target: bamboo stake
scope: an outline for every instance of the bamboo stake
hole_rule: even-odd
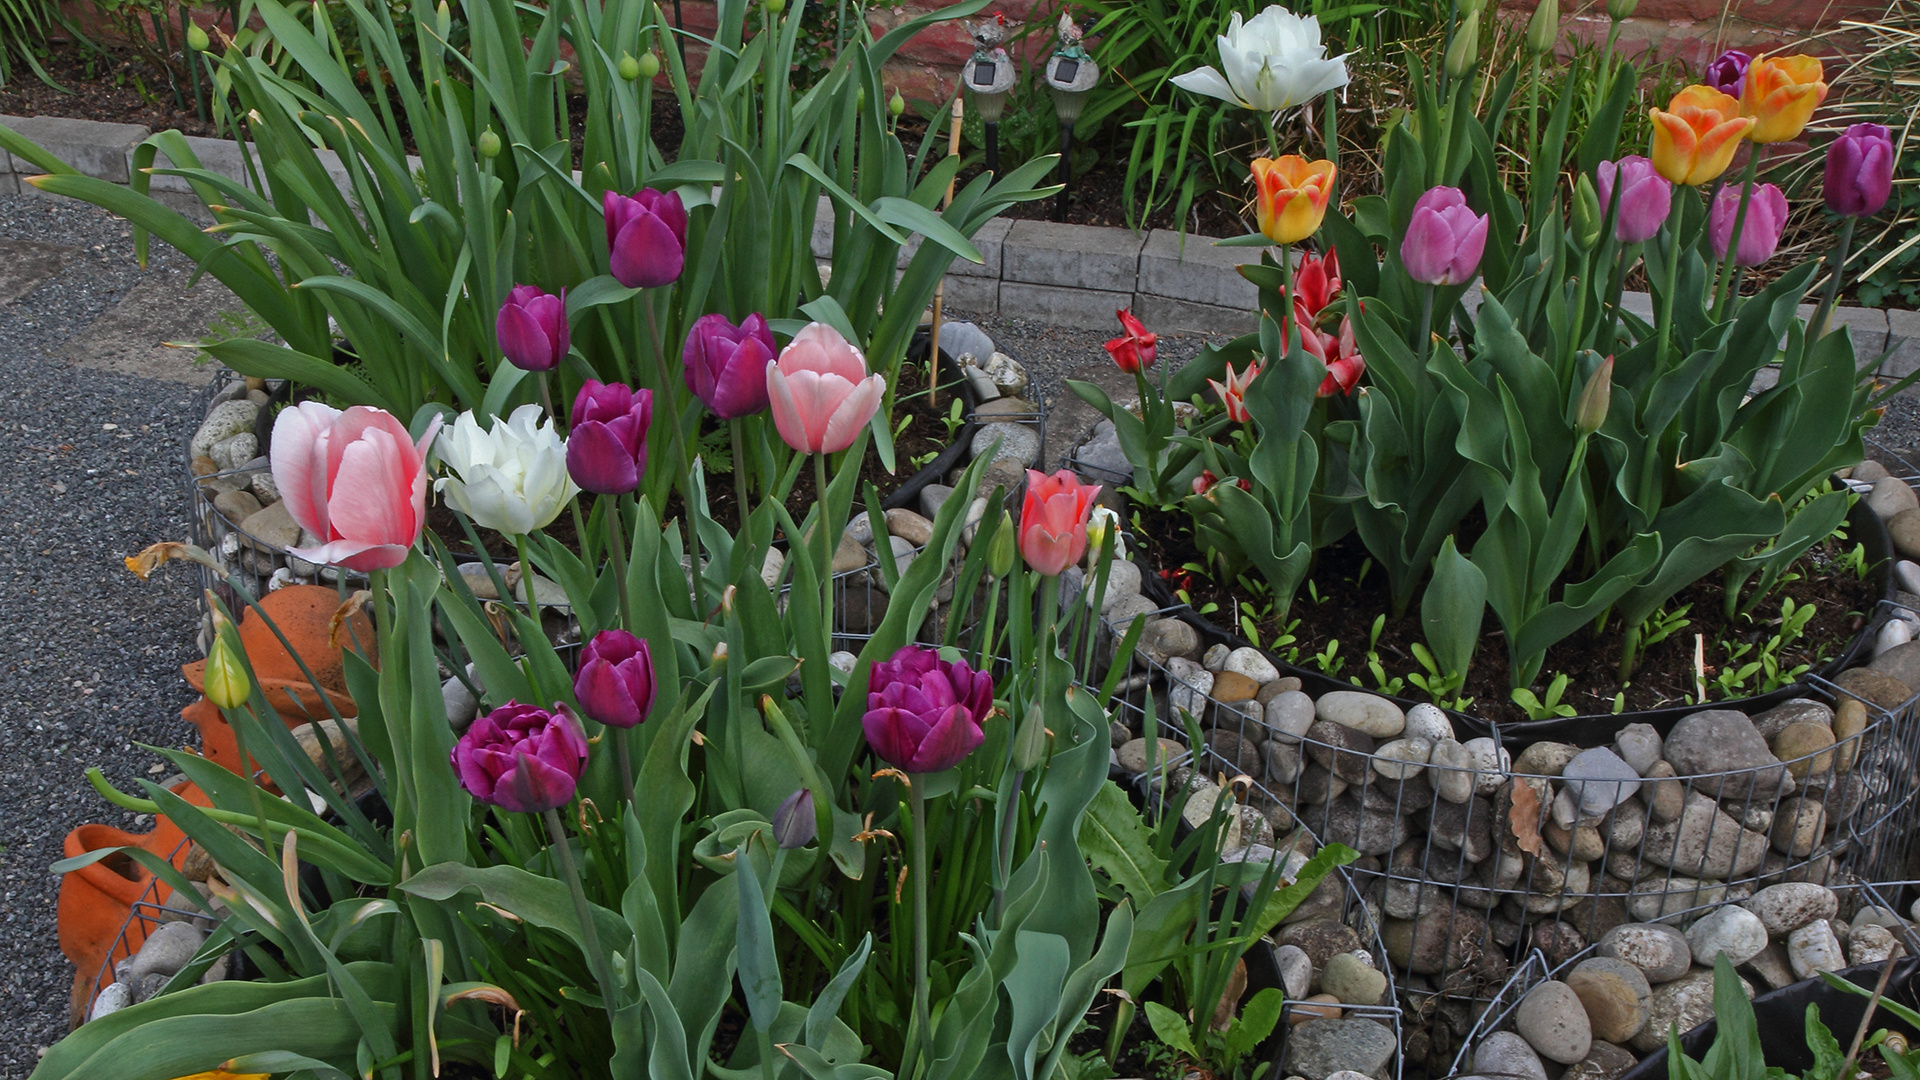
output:
[[[944,276],[937,285],[932,305],[932,319],[930,333],[930,367],[928,405],[937,413],[936,403],[939,372],[938,361],[943,311]],[[964,116],[963,98],[957,90],[952,105],[949,138],[949,156],[957,156],[960,151],[961,128]],[[955,190],[955,180],[950,180],[942,201],[943,211],[950,206]]]

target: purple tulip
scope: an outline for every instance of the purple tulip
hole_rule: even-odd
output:
[[[587,717],[599,723],[620,728],[633,728],[647,718],[655,698],[655,678],[649,648],[646,642],[623,630],[609,629],[596,634],[583,648],[574,682],[575,695]]]
[[[1745,267],[1758,266],[1772,257],[1780,241],[1788,216],[1787,200],[1779,187],[1769,183],[1759,185],[1751,191],[1735,258],[1735,264]],[[1716,258],[1724,259],[1739,209],[1741,184],[1730,184],[1722,187],[1715,199],[1709,216],[1709,235]]]
[[[628,288],[651,288],[670,284],[678,279],[684,267],[684,252],[688,215],[678,194],[647,188],[628,198],[610,190],[603,193],[603,209],[608,243],[611,275]]]
[[[500,308],[495,322],[498,345],[508,361],[518,368],[535,372],[551,370],[569,350],[570,336],[563,290],[558,296],[549,294],[532,285],[515,285]]]
[[[585,381],[574,402],[566,453],[567,472],[582,490],[604,495],[624,494],[636,490],[647,465],[647,438],[652,412],[652,392],[646,389],[634,390],[622,384],[603,384],[592,379]]]
[[[1616,174],[1624,179],[1615,224],[1615,239],[1622,243],[1639,243],[1647,241],[1657,233],[1669,214],[1673,184],[1658,174],[1650,158],[1633,154],[1616,162],[1602,161],[1596,167],[1596,190],[1603,213],[1612,199]]]
[[[980,746],[985,739],[981,724],[992,708],[992,677],[958,661],[942,661],[935,650],[909,645],[871,668],[867,710],[862,719],[866,740],[880,758],[910,774],[941,772],[954,766]]]
[[[1751,55],[1739,49],[1730,49],[1723,53],[1707,66],[1702,81],[1720,92],[1737,98],[1741,96],[1746,73],[1752,59]]]
[[[571,800],[588,755],[588,744],[576,721],[563,707],[550,710],[511,702],[475,720],[453,749],[450,759],[461,784],[477,800],[514,812],[537,813],[562,806]]]
[[[1894,156],[1889,129],[1883,125],[1865,123],[1852,125],[1829,146],[1823,189],[1827,208],[1837,214],[1845,216],[1872,216],[1882,209],[1889,198]]]
[[[802,848],[813,842],[817,835],[817,818],[814,801],[810,789],[802,787],[784,800],[776,810],[773,820],[773,830],[775,839],[780,848],[790,850]]]
[[[775,359],[776,347],[766,320],[759,313],[751,314],[737,327],[721,313],[704,315],[693,324],[683,347],[684,377],[688,388],[720,419],[731,420],[757,413],[768,407],[766,366]]]
[[[1428,190],[1416,203],[1400,252],[1403,264],[1414,280],[1433,285],[1458,285],[1472,280],[1482,259],[1488,228],[1488,217],[1474,214],[1466,204],[1463,192],[1453,187],[1437,186]]]

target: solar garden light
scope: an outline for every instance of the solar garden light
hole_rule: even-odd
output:
[[[1062,12],[1058,26],[1058,45],[1045,70],[1045,79],[1052,93],[1060,126],[1060,180],[1062,187],[1056,202],[1054,221],[1065,220],[1071,176],[1070,160],[1073,127],[1085,104],[1086,97],[1098,81],[1100,71],[1081,43],[1084,32],[1066,12]]]
[[[1003,46],[1007,33],[1005,16],[997,13],[992,18],[977,25],[969,22],[963,24],[976,44],[975,51],[963,69],[962,83],[972,101],[973,110],[983,122],[985,131],[985,165],[988,172],[998,174],[998,125],[1010,93],[1018,78],[1016,67]]]

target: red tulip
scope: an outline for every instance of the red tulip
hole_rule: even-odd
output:
[[[1237,376],[1230,362],[1226,367],[1226,381],[1224,385],[1218,381],[1209,378],[1208,382],[1225,407],[1229,418],[1236,423],[1246,423],[1252,418],[1245,405],[1244,396],[1254,377],[1260,373],[1260,366],[1251,362],[1244,372]],[[1305,334],[1314,332],[1303,327]]]
[[[992,711],[992,678],[960,661],[942,661],[935,650],[907,644],[889,660],[873,664],[869,678],[868,710],[861,718],[866,739],[879,757],[910,775],[939,772],[954,767],[985,741],[981,724]]]
[[[1302,258],[1294,273],[1294,304],[1295,316],[1303,326],[1313,324],[1320,314],[1337,295],[1342,287],[1337,252],[1330,248],[1322,257],[1307,256]]]
[[[1100,485],[1082,485],[1071,470],[1061,470],[1049,476],[1030,469],[1018,533],[1020,551],[1029,566],[1042,575],[1056,576],[1083,558],[1088,541],[1087,528],[1089,516]]]
[[[862,353],[831,327],[815,322],[802,329],[764,372],[769,401],[777,429],[791,448],[806,453],[835,453],[846,449],[878,409],[885,389],[885,377],[869,373]]]
[[[463,787],[477,800],[513,812],[536,813],[562,806],[572,799],[589,752],[585,736],[564,708],[552,710],[512,702],[476,719],[452,750],[451,761]]]
[[[320,547],[290,549],[290,553],[306,561],[364,571],[400,566],[420,537],[426,517],[425,498],[429,480],[425,457],[441,426],[437,415],[417,444],[398,420],[383,410],[357,405],[343,412],[313,400],[282,411],[274,426],[271,443],[272,473],[291,517],[304,531],[320,538]]]
[[[1123,327],[1123,335],[1105,342],[1105,347],[1122,371],[1133,373],[1152,367],[1156,359],[1157,335],[1147,330],[1141,322],[1131,314],[1130,309],[1122,309],[1115,312]]]
[[[1327,366],[1328,372],[1317,391],[1317,396],[1327,397],[1337,393],[1350,396],[1365,368],[1365,360],[1357,353],[1353,328],[1349,318],[1343,318],[1337,335],[1308,330],[1303,336],[1303,347]]]

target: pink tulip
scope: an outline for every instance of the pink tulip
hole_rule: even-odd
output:
[[[1082,559],[1088,542],[1088,519],[1101,486],[1082,484],[1071,470],[1060,470],[1050,476],[1030,469],[1017,536],[1021,553],[1033,571],[1046,576],[1056,576]]]
[[[772,414],[782,438],[794,449],[806,453],[835,453],[846,449],[878,409],[885,389],[885,377],[869,373],[862,353],[830,326],[815,322],[802,329],[765,370]]]
[[[1659,175],[1650,159],[1640,155],[1629,155],[1616,162],[1602,161],[1597,164],[1595,173],[1597,198],[1603,214],[1612,199],[1615,179],[1620,178],[1623,184],[1616,213],[1615,238],[1622,243],[1640,243],[1649,240],[1657,233],[1670,213],[1672,183]]]
[[[1772,257],[1781,239],[1788,217],[1788,203],[1781,189],[1770,183],[1758,185],[1751,190],[1735,256],[1735,264],[1744,267],[1760,266]],[[1709,217],[1709,237],[1716,258],[1725,259],[1739,210],[1741,184],[1730,184],[1723,187],[1715,198]]]
[[[425,457],[442,423],[437,415],[416,444],[398,419],[383,410],[358,405],[343,412],[317,401],[307,401],[282,412],[274,426],[271,443],[272,473],[292,518],[305,531],[321,539],[319,547],[288,549],[302,560],[365,572],[400,565],[420,538],[425,521],[425,499],[429,480]]]
[[[1407,272],[1415,281],[1437,286],[1465,284],[1473,279],[1481,262],[1488,231],[1488,216],[1475,214],[1466,204],[1464,194],[1456,188],[1436,186],[1422,195],[1416,203],[1399,252]]]

